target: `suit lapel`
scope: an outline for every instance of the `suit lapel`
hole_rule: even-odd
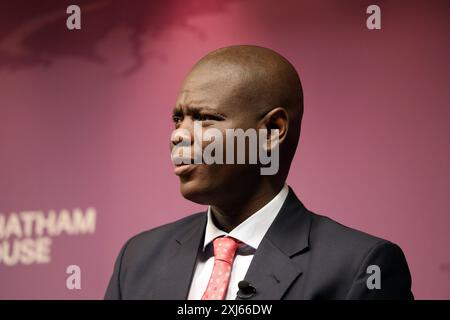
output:
[[[155,285],[154,295],[154,299],[164,299],[183,300],[187,299],[198,253],[202,244],[206,223],[207,214],[202,214],[192,224],[183,235],[174,239],[168,251],[174,254],[168,259],[168,263],[162,267],[161,274],[155,281],[158,285]]]
[[[270,299],[277,300],[281,299],[289,287],[302,273],[305,267],[306,257],[302,254],[308,249],[309,243],[309,237],[311,218],[307,211],[290,188],[288,196],[282,208],[261,242],[253,258],[246,275],[245,280],[252,284],[256,289],[256,294],[251,298],[256,299]]]

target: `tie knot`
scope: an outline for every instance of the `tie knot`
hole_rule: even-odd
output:
[[[234,258],[238,245],[239,241],[233,238],[229,237],[218,237],[220,238],[216,238],[213,242],[214,254],[215,260],[221,260],[231,264]]]

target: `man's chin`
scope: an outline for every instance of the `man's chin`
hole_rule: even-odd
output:
[[[189,181],[187,182],[181,182],[180,187],[180,191],[183,197],[188,200],[199,204],[206,205],[211,204],[212,199],[210,199],[212,194],[210,189],[205,186],[201,186],[198,182],[194,181]]]

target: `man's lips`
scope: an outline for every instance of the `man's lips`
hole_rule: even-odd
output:
[[[184,175],[189,173],[197,167],[197,164],[179,164],[181,165],[176,165],[174,169],[174,173],[179,176]]]

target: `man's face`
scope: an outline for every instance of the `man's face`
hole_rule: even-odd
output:
[[[250,106],[246,106],[239,93],[243,91],[242,82],[232,70],[200,67],[199,71],[194,69],[183,84],[174,109],[173,117],[176,129],[184,129],[189,132],[192,144],[188,146],[190,157],[194,158],[194,121],[202,121],[202,127],[203,131],[213,128],[218,129],[222,134],[225,146],[226,142],[225,135],[226,129],[239,129],[258,128],[258,116]],[[175,172],[180,178],[180,187],[182,195],[186,198],[197,203],[213,205],[235,200],[249,192],[251,185],[257,181],[259,173],[257,166],[245,164],[208,164],[196,164],[175,166]],[[224,160],[227,152],[224,147],[223,154]],[[176,141],[172,141],[171,146],[173,150]],[[203,142],[203,148],[211,142]],[[235,154],[243,151],[235,149]]]

